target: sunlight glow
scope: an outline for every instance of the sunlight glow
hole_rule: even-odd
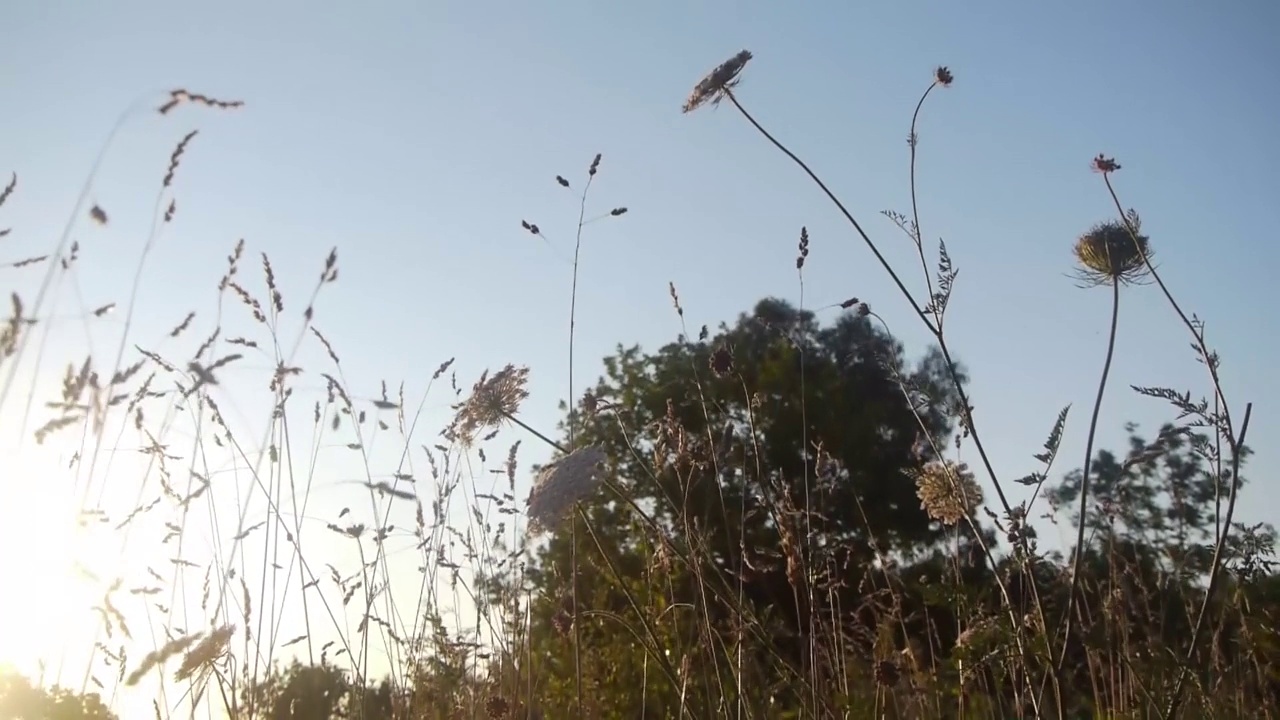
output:
[[[85,576],[78,567],[95,565],[88,556],[90,534],[79,526],[75,488],[56,485],[55,479],[67,474],[53,472],[44,459],[32,451],[7,449],[0,473],[0,661],[34,674],[42,662],[50,672],[57,672],[59,664],[72,659],[66,654],[82,655],[86,639],[94,636],[93,606],[98,602],[100,584]]]

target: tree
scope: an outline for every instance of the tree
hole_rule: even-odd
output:
[[[610,485],[585,506],[589,523],[566,523],[554,529],[528,575],[536,595],[531,634],[545,643],[545,682],[575,676],[564,646],[565,616],[574,594],[574,553],[579,613],[583,643],[608,656],[579,662],[591,683],[605,687],[614,707],[639,707],[662,698],[639,696],[642,674],[659,672],[658,659],[620,654],[638,636],[674,651],[669,676],[682,652],[703,653],[729,646],[748,628],[769,635],[758,639],[761,652],[777,652],[776,661],[799,666],[813,661],[807,651],[816,619],[840,626],[865,604],[867,583],[878,584],[880,562],[919,560],[954,534],[923,511],[910,471],[937,457],[934,443],[949,445],[957,393],[940,354],[932,350],[913,366],[904,359],[902,347],[861,312],[846,312],[832,326],[820,327],[813,314],[768,298],[713,337],[705,326],[696,340],[684,338],[649,355],[632,346],[605,360],[605,375],[577,407],[574,446],[596,445],[605,451]],[[635,616],[637,604],[663,618],[642,628],[619,625],[620,619]],[[731,679],[742,691],[785,692],[766,672],[758,686]],[[699,558],[695,566],[672,569],[671,552]],[[698,607],[701,618],[680,623],[685,607]]]
[[[0,718],[39,718],[43,720],[118,720],[96,693],[81,694],[57,686],[47,689],[36,686],[20,675],[7,671],[0,671]]]
[[[275,720],[330,720],[334,718],[362,718],[366,720],[391,720],[393,707],[393,691],[387,680],[373,686],[366,686],[352,680],[346,672],[332,664],[304,665],[296,661],[282,670],[274,668],[265,678],[255,683],[245,691],[241,701],[243,707],[253,706],[255,716]]]
[[[1213,552],[1208,544],[1215,537],[1230,486],[1229,470],[1217,478],[1212,461],[1214,449],[1207,437],[1170,424],[1162,426],[1154,440],[1148,441],[1138,434],[1136,425],[1128,423],[1129,449],[1123,458],[1108,450],[1099,450],[1093,463],[1092,504],[1086,509],[1085,520],[1109,546],[1120,542],[1134,552],[1146,552],[1151,562],[1182,577],[1193,578],[1207,572]],[[1052,504],[1068,508],[1073,522],[1080,522],[1078,503],[1082,472],[1076,469],[1048,493]]]

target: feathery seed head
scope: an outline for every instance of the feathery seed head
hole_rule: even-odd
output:
[[[936,83],[941,86],[948,87],[953,83],[954,77],[950,70],[945,66],[940,66],[936,68],[934,75]]]
[[[717,105],[723,97],[726,92],[736,85],[739,80],[738,76],[747,63],[753,56],[748,50],[742,50],[731,58],[720,65],[698,83],[683,106],[682,112],[689,113],[709,102],[713,105]]]
[[[526,387],[529,371],[527,367],[517,367],[510,364],[491,376],[486,371],[474,385],[470,398],[454,408],[456,412],[451,431],[464,442],[472,440],[480,430],[497,426],[518,411],[520,403],[529,396]]]

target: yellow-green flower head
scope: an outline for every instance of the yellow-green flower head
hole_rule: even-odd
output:
[[[1074,249],[1074,254],[1078,263],[1077,277],[1086,285],[1130,284],[1139,282],[1148,274],[1147,261],[1152,254],[1148,237],[1137,232],[1136,223],[1131,232],[1129,224],[1117,221],[1105,221],[1094,226],[1077,240]]]

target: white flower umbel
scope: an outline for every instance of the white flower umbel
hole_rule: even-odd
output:
[[[534,534],[550,529],[572,511],[576,503],[588,496],[599,484],[599,466],[605,461],[605,452],[597,446],[588,446],[576,450],[542,469],[530,494],[527,505],[527,516],[529,520],[529,533]]]

